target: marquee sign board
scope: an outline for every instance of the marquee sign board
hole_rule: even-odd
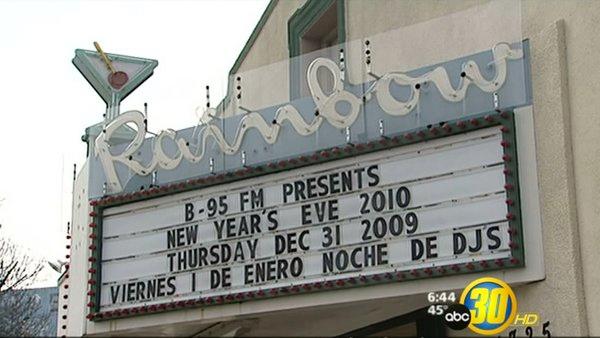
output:
[[[383,283],[522,265],[523,259],[514,132],[512,113],[503,113],[449,123],[440,129],[433,128],[383,141],[366,148],[353,147],[348,154],[321,154],[321,163],[304,167],[299,158],[292,169],[270,166],[257,169],[255,178],[236,180],[235,175],[211,176],[201,180],[162,189],[157,188],[145,194],[129,194],[92,201],[94,221],[91,225],[98,246],[90,259],[94,266],[91,319],[106,319],[139,313],[163,311],[183,307],[238,302],[257,298]]]

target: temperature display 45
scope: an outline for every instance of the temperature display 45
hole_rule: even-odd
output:
[[[448,309],[448,304],[456,302],[456,296],[455,292],[431,292],[427,294],[427,298],[428,302],[433,304],[429,306],[427,311],[430,315],[437,316],[443,315]]]

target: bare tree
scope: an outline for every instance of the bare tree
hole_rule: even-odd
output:
[[[35,260],[6,238],[0,238],[0,336],[34,336],[38,334],[45,328],[48,323],[48,317],[40,314],[41,303],[39,297],[33,292],[24,289],[32,284],[37,276],[43,268],[42,262]]]

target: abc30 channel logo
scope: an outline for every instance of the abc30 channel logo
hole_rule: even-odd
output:
[[[453,330],[462,330],[468,327],[473,332],[483,335],[498,335],[511,326],[517,327],[508,333],[508,337],[516,337],[518,333],[518,327],[524,327],[524,334],[531,338],[534,334],[534,327],[540,326],[540,319],[537,313],[517,313],[517,299],[511,287],[500,279],[489,277],[483,277],[475,280],[465,287],[458,300],[453,292],[429,292],[428,301],[436,304],[429,306],[427,311],[430,315],[443,316],[444,323]],[[549,329],[550,321],[541,324],[540,332],[535,332],[536,336],[552,337]]]

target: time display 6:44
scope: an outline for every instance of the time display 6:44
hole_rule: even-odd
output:
[[[456,296],[455,292],[429,292],[427,295],[427,299],[429,303],[452,303],[456,302]]]

